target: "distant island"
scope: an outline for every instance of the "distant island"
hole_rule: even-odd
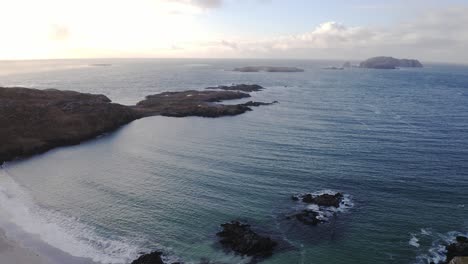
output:
[[[415,59],[397,59],[392,57],[378,56],[380,57],[376,57],[370,58],[360,63],[359,67],[361,68],[380,69],[396,69],[400,67],[406,67],[419,68],[423,67],[422,63]]]
[[[304,72],[304,70],[296,67],[292,67],[274,66],[246,66],[248,67],[244,67],[236,68],[232,71],[243,72],[291,72]]]
[[[45,152],[58,146],[73,145],[111,131],[134,120],[145,117],[158,115],[176,117],[196,116],[205,117],[217,117],[238,115],[252,110],[251,107],[273,104],[277,102],[268,103],[251,101],[238,104],[221,104],[220,101],[247,98],[251,96],[247,93],[239,91],[257,91],[265,89],[258,85],[249,85],[241,84],[232,86],[219,86],[220,91],[210,90],[199,91],[195,90],[162,93],[148,96],[143,100],[132,106],[128,106],[112,103],[108,97],[98,94],[90,94],[52,89],[42,90],[18,87],[6,88],[0,87],[0,122],[2,126],[0,133],[0,165],[4,162],[13,160],[18,157],[24,157]]]

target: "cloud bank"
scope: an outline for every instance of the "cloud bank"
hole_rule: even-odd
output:
[[[265,39],[236,39],[227,37],[222,40],[200,44],[209,48],[213,53],[218,55],[250,57],[299,58],[334,59],[356,59],[380,55],[389,55],[403,57],[418,57],[426,60],[439,61],[468,62],[468,53],[464,50],[468,43],[468,7],[433,11],[414,18],[409,22],[397,24],[387,28],[353,26],[349,26],[336,22],[331,21],[322,23],[310,31],[301,34]]]

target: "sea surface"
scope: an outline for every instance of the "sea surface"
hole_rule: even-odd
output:
[[[247,221],[258,231],[281,241],[279,250],[261,263],[270,264],[306,263],[333,264],[427,263],[442,257],[443,245],[457,234],[468,234],[468,65],[427,64],[424,69],[372,70],[353,68],[342,70],[324,70],[323,67],[343,63],[322,61],[226,60],[129,59],[125,60],[77,60],[0,62],[0,86],[19,86],[43,89],[53,88],[105,94],[116,103],[134,104],[149,94],[243,83],[255,83],[266,87],[265,91],[251,93],[255,101],[279,100],[279,104],[260,107],[243,115],[213,119],[194,117],[183,118],[151,117],[135,121],[114,132],[76,146],[62,147],[31,158],[6,164],[0,171],[0,227],[24,245],[49,257],[57,263],[128,263],[140,253],[158,249],[166,253],[166,258],[191,263],[207,260],[217,263],[247,263],[251,260],[225,251],[218,245],[216,235],[222,223],[236,219]],[[338,191],[349,196],[349,207],[336,213],[329,222],[316,227],[304,225],[285,218],[299,206],[290,198],[294,193]],[[230,71],[236,66],[273,65],[301,67],[306,72],[292,73],[242,73]],[[93,66],[93,64],[112,64],[108,66]]]

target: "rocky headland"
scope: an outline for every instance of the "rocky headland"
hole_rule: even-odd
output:
[[[422,63],[417,60],[413,59],[397,59],[392,57],[378,56],[380,57],[376,57],[370,58],[360,63],[360,68],[383,69],[396,69],[402,67],[410,67],[419,68],[423,67]]]
[[[236,68],[232,71],[243,72],[304,72],[304,70],[296,67],[273,66],[272,66],[249,66],[245,67]]]
[[[244,104],[225,105],[218,102],[226,100],[240,99],[251,97],[248,93],[237,91],[199,91],[193,90],[177,92],[166,92],[148,96],[142,101],[133,106],[129,106],[113,103],[105,95],[80,93],[74,91],[50,90],[41,90],[17,87],[7,88],[0,87],[0,150],[0,164],[21,157],[25,157],[44,152],[59,146],[73,145],[111,131],[134,120],[144,117],[158,115],[174,117],[196,116],[205,117],[216,117],[237,115],[253,110],[249,107],[271,104],[251,101]]]

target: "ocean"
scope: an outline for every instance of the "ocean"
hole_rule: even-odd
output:
[[[111,59],[103,60],[73,60],[0,62],[0,86],[19,86],[42,89],[52,88],[104,94],[117,103],[134,104],[148,95],[166,91],[176,91],[242,83],[263,85],[266,89],[252,94],[253,100],[266,102],[278,100],[278,104],[260,107],[242,115],[215,119],[194,117],[183,118],[151,117],[135,121],[114,132],[75,146],[62,147],[31,158],[8,163],[0,169],[0,226],[11,237],[37,252],[48,256],[57,263],[129,263],[141,252],[161,249],[169,260],[197,263],[202,260],[218,263],[249,263],[250,259],[237,256],[220,248],[216,236],[222,223],[232,220],[246,221],[260,233],[269,235],[282,242],[273,256],[260,262],[267,264],[307,263],[322,264],[428,263],[443,257],[443,245],[457,234],[468,234],[468,65],[427,64],[421,69],[379,70],[352,68],[341,70],[326,70],[321,68],[342,62],[296,60]],[[285,217],[299,206],[290,198],[294,193],[339,191],[349,196],[349,207],[336,213],[329,222],[316,226],[306,226]],[[230,69],[250,65],[290,66],[304,68],[304,73],[239,73]],[[92,66],[99,63],[111,66]]]

